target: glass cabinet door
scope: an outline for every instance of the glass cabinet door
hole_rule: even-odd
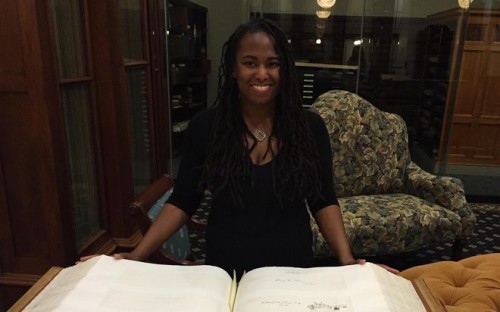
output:
[[[151,135],[150,118],[151,120],[150,89],[150,85],[149,72],[150,68],[146,38],[145,13],[146,2],[142,0],[120,0],[119,4],[122,22],[121,24],[122,32],[125,71],[126,75],[126,86],[128,98],[128,122],[129,136],[131,139],[130,152],[132,156],[132,165],[134,181],[134,191],[136,195],[151,183],[152,177],[152,147],[153,141]]]
[[[65,138],[70,172],[72,206],[74,213],[74,218],[77,246],[80,247],[100,229],[100,221],[96,153],[95,148],[97,143],[94,131],[94,114],[91,97],[92,87],[92,75],[89,68],[89,53],[87,43],[87,21],[84,8],[84,1],[78,0],[53,0],[54,24],[55,28],[60,86],[61,102],[63,114]]]

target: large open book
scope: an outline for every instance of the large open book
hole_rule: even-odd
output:
[[[99,256],[85,262],[61,270],[26,307],[23,311],[121,311],[230,312],[285,312],[370,311],[426,311],[426,306],[420,297],[412,282],[391,273],[371,263],[339,267],[298,268],[284,267],[267,267],[253,270],[245,274],[238,283],[223,270],[217,267],[204,265],[196,266],[182,266],[162,265],[125,260],[116,260],[108,256]]]

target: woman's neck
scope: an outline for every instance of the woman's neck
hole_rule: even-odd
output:
[[[245,122],[249,128],[272,128],[274,116],[274,107],[248,107],[242,106],[242,112],[243,118]]]

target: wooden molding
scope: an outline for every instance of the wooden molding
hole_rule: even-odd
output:
[[[141,240],[143,236],[139,230],[136,230],[130,237],[126,238],[115,238],[113,239],[117,247],[121,248],[132,249],[136,247]]]
[[[18,273],[7,273],[9,272],[0,274],[0,285],[5,286],[28,286],[30,287],[36,283],[39,279],[41,275],[26,274]]]
[[[22,311],[45,287],[63,268],[57,267],[51,267],[47,273],[37,279],[36,283],[23,295],[9,310],[9,312],[13,312]]]

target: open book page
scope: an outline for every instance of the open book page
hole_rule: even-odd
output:
[[[310,311],[317,312],[340,311],[344,312],[349,311],[353,312],[376,311],[380,312],[387,311],[409,311],[416,312],[425,310],[422,304],[411,299],[410,305],[403,308],[389,302],[393,300],[391,296],[385,295],[380,283],[386,283],[385,279],[380,277],[385,275],[373,273],[381,269],[388,275],[393,275],[371,263],[363,265],[356,265],[337,267],[300,268],[278,267],[267,267],[253,270],[244,275],[239,284],[233,312],[278,312],[282,311],[291,312],[305,312]],[[394,275],[391,286],[406,289],[406,286],[412,287],[411,282],[400,277]],[[408,292],[410,296],[416,296],[416,291]]]
[[[405,279],[399,276],[392,274],[387,274],[386,270],[376,265],[373,265],[373,272],[377,279],[384,295],[390,311],[426,311],[425,307],[417,293],[411,281]]]
[[[232,279],[225,271],[219,268],[210,266],[180,266],[162,265],[126,260],[117,260],[107,256],[100,256],[62,270],[52,281],[28,306],[24,311],[93,311],[97,312],[112,311],[145,311],[212,312],[229,312],[229,298],[231,290]]]

